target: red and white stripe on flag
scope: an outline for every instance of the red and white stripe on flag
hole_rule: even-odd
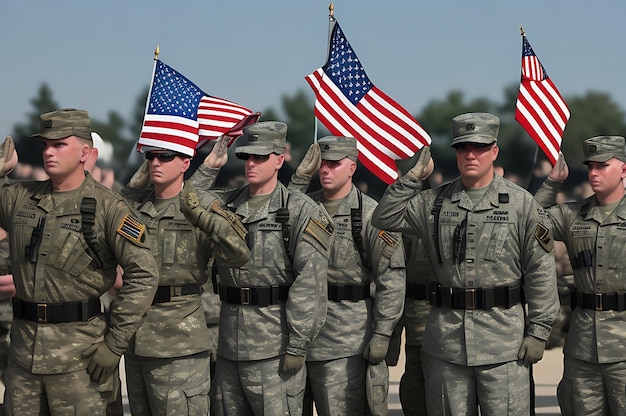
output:
[[[315,115],[333,135],[347,136],[356,138],[358,143],[359,159],[364,166],[387,184],[393,183],[398,176],[395,160],[409,158],[425,145],[429,145],[431,141],[430,137],[425,131],[405,109],[375,86],[354,106],[325,73],[324,69],[320,68],[305,78],[316,94]]]
[[[568,107],[557,88],[547,74],[524,35],[523,39],[522,74],[520,86],[517,98],[515,118],[543,151],[554,167],[559,156],[563,134],[570,115]]]

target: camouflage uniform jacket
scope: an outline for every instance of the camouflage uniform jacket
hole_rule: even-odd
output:
[[[19,365],[36,374],[55,374],[76,371],[87,367],[89,360],[81,357],[81,353],[91,345],[104,339],[111,350],[119,354],[124,352],[152,301],[158,283],[158,271],[151,251],[140,243],[132,242],[117,231],[131,211],[121,197],[98,183],[88,174],[80,187],[66,200],[55,207],[51,196],[52,190],[50,182],[22,182],[0,188],[0,226],[9,232],[12,270],[16,289],[16,298],[24,301],[52,303],[85,300],[97,298],[113,286],[116,276],[116,267],[118,263],[125,269],[124,284],[112,305],[111,325],[108,329],[103,315],[97,315],[88,321],[54,324],[38,324],[28,320],[14,319],[11,332],[11,355]],[[88,246],[82,233],[83,224],[80,208],[83,197],[97,199],[94,230],[99,251],[98,257],[102,263],[101,269],[87,251]],[[34,229],[44,217],[45,221],[36,262],[31,262],[26,256],[24,247],[29,246]]]
[[[403,235],[406,257],[406,279],[407,285],[425,285],[427,290],[430,280],[435,280],[435,273],[432,265],[427,255],[423,241],[419,238],[409,235]],[[425,300],[413,298],[406,296],[402,322],[405,329],[405,336],[406,344],[412,346],[422,346],[426,322],[431,307],[428,299]]]
[[[598,209],[595,195],[580,201],[552,206],[554,204],[559,185],[551,181],[545,181],[535,195],[541,205],[551,207],[547,210],[554,226],[554,238],[566,244],[570,260],[578,258],[579,253],[589,249],[592,254],[592,267],[573,267],[576,291],[580,293],[601,294],[626,293],[626,198],[623,198],[613,212],[603,221]],[[572,312],[571,322],[564,347],[564,354],[580,360],[596,363],[610,363],[624,361],[626,357],[626,311],[598,311],[576,307]]]
[[[146,318],[136,333],[134,340],[134,354],[146,357],[165,358],[185,356],[208,350],[208,331],[202,306],[200,294],[180,295],[180,287],[187,285],[202,285],[208,280],[207,267],[212,250],[210,237],[191,225],[180,210],[179,197],[173,198],[172,203],[158,213],[153,204],[155,192],[151,190],[140,194],[129,195],[131,206],[141,222],[147,226],[149,236],[145,243],[150,247],[159,267],[159,286],[174,286],[171,301],[153,304],[147,313]]]
[[[373,216],[375,226],[418,235],[424,242],[427,253],[435,270],[437,282],[443,287],[466,288],[481,288],[521,284],[524,278],[524,289],[528,310],[528,323],[525,328],[524,307],[519,303],[508,309],[499,306],[484,310],[451,309],[445,306],[433,308],[428,317],[424,338],[423,351],[444,361],[471,366],[493,364],[517,360],[518,351],[525,333],[546,341],[559,308],[555,275],[555,264],[552,248],[535,237],[540,227],[540,208],[528,191],[496,175],[480,201],[474,205],[464,191],[460,177],[450,183],[449,195],[444,198],[437,232],[442,264],[439,264],[434,238],[434,217],[431,210],[441,188],[421,191],[421,181],[406,176],[388,187]],[[465,218],[466,225],[464,261],[456,261],[454,242],[455,230]]]
[[[358,301],[345,300],[328,302],[326,321],[320,333],[307,350],[307,360],[322,361],[353,356],[361,354],[373,333],[390,336],[395,325],[401,316],[404,302],[405,283],[404,253],[401,236],[381,230],[371,225],[371,216],[377,203],[367,195],[362,194],[362,228],[361,232],[365,259],[371,266],[371,270],[363,264],[352,233],[351,209],[357,209],[359,205],[357,190],[353,184],[351,191],[344,199],[332,218],[335,225],[335,236],[331,246],[328,270],[328,283],[334,285],[368,285],[374,282],[376,289],[372,297]],[[311,194],[312,199],[319,202],[322,198],[322,190]]]
[[[289,193],[283,185],[278,183],[268,202],[257,211],[248,210],[248,187],[217,193],[222,201],[242,218],[242,222],[248,231],[247,240],[252,260],[238,268],[226,268],[218,263],[218,282],[222,285],[233,287],[270,287],[274,285],[289,285],[288,301],[268,306],[241,305],[222,302],[220,311],[218,355],[234,361],[258,360],[276,357],[287,352],[294,355],[303,356],[309,343],[318,333],[324,321],[327,301],[326,284],[328,257],[327,251],[332,237],[332,223],[323,209],[305,195],[298,192]],[[281,224],[276,221],[276,212],[286,204],[289,214],[289,257],[285,251]],[[213,199],[216,193],[198,190],[201,205],[206,206],[206,199]]]

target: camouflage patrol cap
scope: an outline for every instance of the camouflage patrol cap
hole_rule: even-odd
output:
[[[260,122],[244,127],[243,134],[238,140],[242,139],[247,140],[247,144],[239,146],[235,149],[235,154],[268,155],[272,153],[281,154],[285,153],[286,143],[287,126],[285,123],[273,121],[267,121],[265,122]]]
[[[348,158],[356,163],[358,155],[357,144],[356,138],[339,136],[327,136],[317,140],[320,147],[321,155],[321,160],[337,161],[344,158]]]
[[[63,139],[70,136],[75,136],[92,141],[90,119],[88,114],[85,110],[69,109],[62,109],[55,111],[45,113],[40,116],[40,132],[30,136],[34,138],[54,140]]]
[[[453,118],[452,123],[452,134],[453,138],[451,146],[454,147],[459,144],[464,143],[491,144],[497,141],[500,122],[498,117],[489,113],[466,113]]]
[[[597,136],[592,138],[586,139],[583,143],[584,159],[583,163],[587,164],[589,162],[605,162],[614,157],[623,162],[626,162],[626,145],[624,137],[618,136]]]

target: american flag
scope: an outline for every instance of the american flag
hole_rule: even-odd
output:
[[[154,148],[163,148],[194,156],[196,150],[211,140],[216,139],[223,135],[234,137],[242,134],[241,129],[247,125],[258,121],[260,115],[234,102],[206,94],[187,78],[160,60],[156,60],[152,85],[150,90],[142,129],[136,150],[144,151]]]
[[[545,153],[554,167],[559,155],[563,133],[570,115],[567,105],[535,54],[525,35],[523,35],[521,82],[517,98],[515,118]]]
[[[332,19],[329,54],[326,64],[305,78],[316,94],[315,115],[333,135],[354,137],[358,140],[359,159],[364,166],[387,184],[392,183],[398,176],[395,160],[411,158],[422,146],[431,144],[431,139],[410,113],[372,84],[359,60],[336,20]]]

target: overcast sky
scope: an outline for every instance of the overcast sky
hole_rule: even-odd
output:
[[[135,1],[1,0],[0,5],[0,65],[0,126],[3,134],[11,134],[14,123],[23,122],[40,85],[46,82],[60,106],[87,109],[93,117],[104,121],[108,112],[114,109],[127,118],[141,90],[151,82],[155,46],[160,45],[161,59],[196,83],[205,93],[235,101],[256,111],[280,107],[281,97],[303,89],[312,93],[304,77],[324,64],[326,58],[329,2],[320,0],[273,0]],[[389,0],[377,2],[366,0],[336,0],[334,14],[373,83],[414,114],[419,113],[430,99],[443,99],[452,89],[462,89],[468,99],[485,96],[500,102],[504,86],[519,83],[521,55],[520,24],[551,78],[566,98],[592,90],[610,93],[622,109],[626,109],[626,48],[626,0],[600,0],[450,1]]]

